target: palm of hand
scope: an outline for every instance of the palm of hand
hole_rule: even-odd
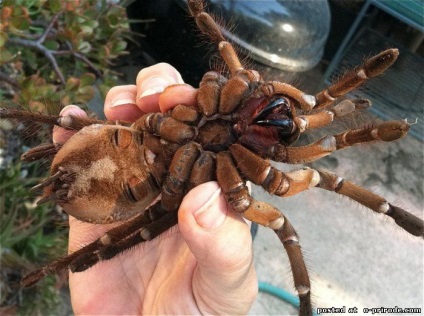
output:
[[[70,280],[73,307],[77,315],[80,311],[85,314],[177,314],[222,313],[240,312],[240,308],[244,309],[251,304],[252,296],[245,292],[245,286],[255,289],[255,275],[251,263],[251,245],[246,244],[246,240],[250,240],[249,230],[245,222],[236,215],[226,212],[226,204],[221,195],[216,195],[216,200],[205,200],[208,196],[207,192],[217,188],[216,183],[208,183],[191,191],[184,200],[180,212],[180,223],[154,240],[141,245],[111,260],[102,262],[82,273],[71,273]],[[88,224],[71,219],[70,246],[71,251],[80,244],[82,239],[87,242],[100,236],[111,227]],[[226,213],[222,224],[217,229],[205,230],[190,223],[191,209],[198,209],[201,204],[204,209]],[[204,223],[213,219],[204,214]],[[190,239],[190,247],[185,239]],[[200,257],[198,261],[193,252]],[[233,228],[228,230],[228,224]],[[232,240],[236,243],[227,242]]]
[[[165,308],[175,312],[179,309],[173,302],[178,304],[177,294],[183,292],[189,309],[178,311],[184,313],[195,312],[192,307],[196,307],[191,290],[183,291],[192,278],[196,265],[196,259],[189,253],[187,245],[176,227],[174,227],[155,240],[137,247],[111,260],[101,262],[85,272],[70,275],[70,283],[72,294],[72,304],[77,315],[80,311],[90,314],[100,314],[104,313],[117,314],[149,314],[166,313]],[[92,236],[90,224],[78,223],[75,231],[88,228],[87,233]],[[156,302],[167,302],[164,307]],[[71,231],[71,242],[73,232]]]

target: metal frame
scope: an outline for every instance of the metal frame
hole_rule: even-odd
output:
[[[325,82],[328,82],[331,75],[341,61],[345,53],[347,47],[351,41],[360,24],[364,18],[370,6],[374,6],[381,10],[382,10],[393,16],[399,20],[415,28],[424,33],[424,20],[422,20],[422,23],[418,23],[405,15],[401,12],[395,10],[389,3],[397,2],[398,5],[404,6],[407,1],[414,4],[420,4],[420,2],[408,0],[388,0],[384,1],[380,0],[367,0],[361,9],[357,17],[348,32],[327,69],[324,75]],[[415,12],[422,17],[422,12]]]

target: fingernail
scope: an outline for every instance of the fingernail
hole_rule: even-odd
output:
[[[74,105],[68,105],[63,108],[62,109],[59,114],[59,115],[63,115],[71,109],[76,109],[81,110],[78,106]]]
[[[116,100],[113,102],[112,103],[110,107],[115,107],[123,105],[131,104],[135,104],[134,101],[135,100],[127,99],[118,99],[120,100]]]
[[[221,189],[217,189],[206,202],[203,206],[193,213],[194,217],[199,226],[200,226],[206,230],[210,230],[215,228],[221,225],[224,221],[226,217],[226,209],[225,205],[220,205],[220,203],[216,203],[220,197],[221,193]]]
[[[123,91],[115,96],[111,103],[110,107],[115,107],[128,104],[135,104],[136,100],[136,98],[135,94],[127,91]]]
[[[163,92],[164,89],[171,84],[170,82],[162,78],[158,77],[151,77],[143,82],[141,85],[139,94],[139,98],[142,98],[151,95]]]

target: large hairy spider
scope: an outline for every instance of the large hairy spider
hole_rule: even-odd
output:
[[[333,85],[315,95],[309,95],[286,83],[263,80],[258,72],[243,68],[231,44],[224,39],[219,28],[209,14],[204,11],[202,0],[188,0],[189,9],[199,29],[215,43],[230,73],[229,79],[212,70],[204,75],[199,87],[196,108],[179,105],[165,114],[159,113],[145,114],[133,124],[108,122],[73,116],[46,116],[8,109],[1,110],[0,117],[10,117],[25,120],[35,120],[79,131],[62,146],[46,145],[33,148],[24,155],[24,159],[33,160],[47,156],[54,156],[51,166],[51,176],[34,188],[44,190],[40,203],[53,200],[71,215],[83,221],[100,224],[125,221],[97,240],[75,252],[27,275],[22,281],[23,286],[31,286],[47,275],[68,268],[73,272],[84,271],[101,260],[107,260],[139,243],[151,240],[177,223],[177,211],[185,194],[194,187],[209,181],[217,181],[231,207],[245,218],[274,230],[287,252],[300,302],[300,315],[309,315],[312,311],[309,278],[295,229],[281,212],[270,204],[255,200],[249,193],[245,182],[250,181],[272,194],[283,197],[292,196],[313,187],[332,191],[356,201],[375,212],[384,214],[394,219],[395,223],[411,234],[422,238],[424,231],[424,221],[377,195],[335,174],[306,168],[285,173],[271,166],[269,160],[291,164],[312,162],[340,149],[363,143],[379,141],[394,141],[406,135],[410,127],[406,121],[389,121],[376,126],[351,130],[335,135],[328,135],[306,146],[292,146],[303,132],[325,126],[342,116],[368,106],[368,101],[362,99],[335,101],[371,78],[377,76],[394,63],[398,55],[398,49],[389,49],[365,61],[361,66],[347,73]],[[161,200],[151,205],[160,194]]]

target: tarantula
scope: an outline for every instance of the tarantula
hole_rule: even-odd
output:
[[[310,145],[297,147],[292,145],[307,130],[326,126],[335,119],[369,105],[369,101],[361,99],[345,100],[335,105],[336,99],[355,89],[372,77],[377,76],[394,63],[398,55],[398,49],[389,49],[367,60],[359,67],[347,73],[333,85],[314,96],[305,93],[286,83],[263,80],[258,72],[243,68],[232,45],[224,39],[218,26],[204,8],[202,0],[188,0],[188,7],[199,29],[215,43],[230,73],[229,79],[212,70],[204,75],[199,87],[196,108],[179,105],[166,113],[147,113],[134,122],[111,122],[73,116],[48,116],[9,109],[1,109],[0,116],[26,120],[33,120],[79,131],[63,145],[43,145],[32,149],[22,156],[26,160],[34,160],[48,156],[54,156],[51,166],[51,176],[33,189],[43,189],[43,197],[38,203],[53,200],[71,215],[83,221],[100,224],[125,221],[100,238],[77,251],[27,275],[22,281],[23,287],[31,286],[47,275],[68,268],[73,272],[84,271],[101,260],[106,260],[140,243],[153,239],[177,223],[177,212],[184,195],[192,188],[208,181],[217,181],[232,209],[251,221],[273,229],[287,252],[300,302],[300,315],[311,315],[310,282],[295,229],[281,212],[270,204],[255,200],[249,193],[245,182],[250,181],[272,194],[283,197],[291,196],[313,187],[329,190],[348,197],[378,213],[390,216],[402,228],[413,235],[423,237],[424,222],[401,208],[390,204],[383,198],[334,174],[307,168],[285,173],[271,166],[269,160],[291,164],[312,162],[340,149],[363,143],[378,141],[394,141],[406,135],[409,129],[407,121],[389,121],[373,127],[366,127],[324,137]],[[162,199],[151,205],[160,194]]]

